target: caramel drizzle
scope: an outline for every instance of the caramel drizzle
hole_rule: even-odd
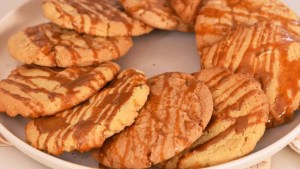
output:
[[[205,49],[201,59],[204,66],[208,66],[212,65],[216,66],[225,67],[235,72],[245,73],[249,73],[255,77],[261,84],[264,91],[267,92],[269,86],[274,78],[278,77],[279,86],[276,90],[277,99],[276,99],[274,104],[271,100],[271,113],[269,118],[268,127],[275,126],[289,121],[293,116],[294,110],[298,109],[299,101],[293,99],[299,94],[299,86],[298,81],[300,80],[300,76],[298,73],[300,70],[299,66],[300,62],[299,58],[294,60],[288,60],[289,55],[288,50],[292,44],[296,42],[299,43],[295,38],[290,36],[284,31],[280,27],[272,25],[268,23],[262,23],[264,24],[254,26],[250,28],[238,28],[236,32],[231,33],[228,37],[217,44],[216,49],[209,48]],[[279,73],[274,74],[276,70],[274,69],[277,64],[279,67]],[[212,58],[206,54],[211,53]],[[250,34],[249,38],[245,37]],[[232,48],[233,43],[236,45]],[[231,50],[232,54],[228,51]]]
[[[30,65],[25,65],[18,68],[12,72],[8,79],[2,80],[1,83],[18,89],[18,91],[8,91],[4,88],[0,89],[5,92],[5,94],[10,96],[24,103],[24,105],[29,107],[32,112],[31,114],[25,114],[28,112],[18,112],[22,115],[32,117],[36,117],[50,113],[53,113],[59,110],[64,110],[74,106],[74,101],[78,100],[77,96],[76,96],[79,91],[79,87],[86,87],[90,89],[88,96],[98,91],[106,82],[110,80],[103,74],[103,70],[108,69],[115,75],[118,71],[118,67],[111,63],[105,63],[97,67],[76,68],[60,69],[48,68]],[[47,96],[50,103],[57,99],[61,100],[63,104],[55,110],[47,110],[45,107],[47,103],[46,103],[37,96],[42,94]],[[50,86],[44,87],[44,81],[49,81],[55,84]],[[43,75],[34,75],[33,72],[38,71]],[[66,89],[66,92],[60,91],[61,87],[62,88]],[[42,80],[41,84],[35,81],[38,80]]]
[[[98,65],[102,62],[105,61],[99,53],[103,49],[110,48],[112,49],[111,53],[113,53],[111,60],[115,59],[121,56],[121,53],[117,44],[118,42],[118,37],[109,37],[105,38],[101,44],[97,43],[102,47],[96,47],[96,38],[88,35],[82,35],[74,31],[70,31],[59,27],[54,24],[50,23],[45,23],[47,24],[43,24],[27,28],[25,32],[28,37],[35,45],[41,49],[41,52],[51,60],[49,66],[53,67],[57,66],[61,66],[57,59],[57,47],[62,47],[68,51],[71,57],[70,62],[70,66],[77,66],[81,63],[83,58],[87,58],[90,56],[83,56],[77,51],[80,49],[88,50],[92,51],[93,58],[92,60],[94,65]],[[75,44],[75,39],[79,39],[84,41],[87,47],[82,47]],[[73,36],[69,40],[63,37],[65,36]]]
[[[228,81],[233,81],[238,76],[232,74],[224,69],[225,70],[218,72],[220,73],[213,74],[209,77],[205,77],[199,76],[199,73],[194,76],[202,78],[198,80],[205,82],[208,86],[213,94],[214,104],[214,109],[215,111],[211,120],[204,132],[205,136],[208,132],[213,134],[214,126],[225,121],[231,121],[231,125],[224,129],[214,136],[207,139],[208,140],[203,140],[203,136],[198,140],[189,148],[176,157],[171,159],[169,163],[176,163],[179,169],[181,161],[191,156],[195,153],[209,149],[212,146],[221,141],[233,132],[237,134],[241,134],[248,128],[254,125],[267,123],[268,102],[259,102],[248,104],[253,106],[244,115],[233,117],[231,115],[233,111],[239,111],[244,103],[245,104],[249,101],[251,97],[261,97],[260,95],[262,94],[258,89],[254,87],[253,82],[248,78],[244,77],[240,78],[237,84],[228,87],[227,85]],[[244,94],[240,96],[230,105],[228,105],[228,101],[232,98],[237,97],[239,92]],[[212,83],[208,84],[207,82],[212,82],[212,77],[216,77],[222,75],[224,76],[216,80]],[[204,167],[199,164],[190,164],[195,168]],[[225,89],[224,92],[213,92],[220,88]],[[253,88],[245,93],[244,88]],[[250,120],[254,118],[254,121]],[[168,165],[168,161],[167,163],[164,165]],[[205,69],[201,71],[206,71]]]
[[[179,24],[184,24],[180,22],[182,22],[170,5],[171,5],[169,1],[170,0],[154,0],[156,1],[150,0],[146,0],[142,2],[136,2],[136,4],[132,6],[131,5],[125,6],[126,10],[131,14],[133,14],[139,11],[150,11],[156,15],[162,18],[162,21],[169,20],[174,23],[176,23],[175,27],[172,29],[178,29],[178,27],[182,25]],[[122,1],[127,1],[125,0],[121,0],[121,1],[122,4],[123,2]]]
[[[191,24],[194,25],[199,10],[202,5],[203,1],[202,3],[203,0],[170,0],[171,5],[174,10],[176,11],[177,15],[181,18],[183,22],[187,24]],[[192,10],[192,15],[187,15],[191,12]]]
[[[51,1],[55,4],[57,11],[59,11],[61,15],[71,22],[74,28],[79,32],[83,33],[87,33],[95,35],[96,30],[99,23],[104,23],[108,26],[107,31],[109,35],[110,29],[110,22],[121,22],[126,26],[127,30],[127,36],[132,36],[134,29],[133,25],[135,21],[134,21],[124,13],[120,10],[120,6],[117,0],[82,0],[78,1],[74,0],[59,0],[59,2]],[[63,9],[61,7],[62,4],[66,4],[71,6],[76,9],[81,17],[80,22],[75,21],[75,17],[69,14]],[[88,31],[84,26],[86,21],[85,17],[83,16],[88,17],[91,22],[91,25]],[[106,19],[100,19],[104,17]]]
[[[300,37],[300,32],[296,29],[300,27],[300,21],[298,17],[294,14],[297,19],[288,18],[288,15],[284,16],[285,12],[286,11],[290,12],[290,9],[280,2],[276,2],[276,9],[281,9],[284,13],[273,13],[268,11],[274,11],[272,5],[263,2],[260,6],[253,6],[254,2],[236,1],[232,4],[231,0],[220,0],[222,7],[220,6],[218,10],[214,5],[208,5],[204,7],[200,10],[199,15],[211,18],[218,18],[220,21],[211,25],[207,23],[199,23],[196,27],[196,31],[198,35],[209,35],[209,34],[221,36],[220,38],[226,36],[227,33],[235,29],[237,25],[246,25],[250,26],[251,22],[247,23],[244,23],[238,19],[241,18],[247,18],[247,22],[251,18],[256,20],[256,22],[263,21],[272,21],[272,22],[276,21],[279,25],[284,27],[288,30],[295,35]],[[221,23],[221,18],[225,18],[224,17],[232,19],[230,24],[226,23]],[[234,8],[242,9],[244,12],[239,12]]]
[[[195,112],[189,112],[190,110],[190,105],[186,105],[188,110],[183,109],[183,105],[190,103],[190,98],[196,91],[199,86],[198,81],[193,81],[191,77],[184,74],[172,73],[168,73],[149,79],[148,84],[150,87],[151,92],[145,105],[141,111],[134,124],[115,136],[103,145],[99,152],[98,160],[102,163],[107,166],[118,168],[124,168],[139,167],[146,168],[165,160],[169,158],[183,150],[183,147],[191,145],[195,136],[190,136],[193,138],[188,138],[185,131],[197,128],[199,129],[199,122],[194,122],[200,119],[195,119]],[[182,80],[188,85],[183,89],[173,89],[177,87],[172,85],[169,80],[175,77]],[[193,122],[188,120],[182,119],[184,111],[188,112],[187,115],[189,119],[196,120]],[[131,160],[138,162],[133,164]],[[177,138],[174,140],[169,138]],[[135,147],[139,145],[137,150]],[[185,120],[183,125],[183,120]]]
[[[146,84],[146,80],[144,75],[133,70],[129,69],[130,70],[123,71],[109,86],[98,93],[87,101],[74,108],[53,116],[35,119],[33,122],[38,129],[40,134],[36,141],[35,145],[38,145],[38,148],[46,150],[53,154],[58,155],[64,151],[79,150],[80,152],[84,152],[96,147],[100,147],[106,138],[112,135],[111,132],[119,132],[117,131],[110,131],[110,127],[111,123],[118,112],[132,97],[135,89],[136,88]],[[99,135],[98,133],[97,137],[91,138],[92,135],[96,134],[94,130],[97,125],[102,125],[104,128]],[[66,145],[65,142],[70,136],[74,141],[75,145]],[[56,146],[53,151],[53,147],[49,147],[53,141]],[[46,135],[46,140],[40,139]]]

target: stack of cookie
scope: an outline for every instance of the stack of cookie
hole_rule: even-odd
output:
[[[265,0],[257,2],[249,0],[239,1],[227,0],[82,0],[46,0],[42,6],[45,16],[52,22],[30,27],[12,36],[8,43],[11,56],[25,64],[16,69],[5,79],[0,82],[0,111],[12,117],[19,115],[33,119],[26,125],[26,136],[28,143],[38,149],[55,155],[76,150],[83,153],[95,149],[93,155],[102,165],[111,168],[147,168],[151,167],[166,168],[198,168],[221,164],[244,156],[252,152],[268,127],[274,127],[285,123],[292,119],[293,112],[299,108],[300,100],[300,27],[299,18],[291,10],[278,0]],[[119,65],[111,61],[124,56],[132,46],[132,36],[137,36],[151,32],[153,28],[189,32],[195,30],[198,48],[201,59],[202,70],[192,74],[177,72],[164,73],[148,79],[141,71],[133,69],[120,71]]]

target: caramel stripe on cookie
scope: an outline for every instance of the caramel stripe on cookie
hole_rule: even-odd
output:
[[[86,33],[92,35],[111,36],[115,33],[113,29],[118,28],[116,27],[112,28],[111,25],[112,24],[120,23],[118,24],[126,27],[126,34],[122,33],[118,36],[132,36],[140,34],[134,29],[140,28],[146,32],[149,32],[148,29],[151,30],[148,26],[132,19],[127,14],[123,12],[118,0],[57,0],[46,0],[43,4],[49,3],[54,4],[56,10],[62,18],[66,23],[59,22],[59,24],[66,28],[70,28],[70,23],[72,28],[81,33]],[[99,26],[106,27],[107,30],[103,30],[103,32],[98,32]],[[73,12],[71,12],[64,6],[71,6]],[[52,15],[45,10],[46,17]]]
[[[42,66],[55,67],[69,67],[73,66],[82,67],[94,65],[98,65],[103,62],[117,59],[124,55],[132,46],[132,41],[131,37],[96,37],[78,33],[74,31],[61,28],[52,23],[46,23],[26,28],[23,32],[20,32],[12,36],[9,41],[9,50],[12,56],[23,63],[30,64],[34,64]]]
[[[109,167],[118,168],[146,168],[168,159],[177,154],[189,146],[201,135],[203,130],[209,121],[212,109],[212,102],[210,93],[206,86],[201,83],[188,74],[178,73],[166,73],[149,79],[148,84],[151,90],[148,100],[136,120],[134,124],[123,131],[106,142],[100,150],[97,159],[103,164]]]
[[[174,9],[177,14],[181,19],[184,23],[194,25],[196,18],[198,14],[198,12],[202,6],[202,4],[203,0],[170,0],[171,7]]]
[[[300,37],[300,23],[299,18],[293,11],[280,1],[276,0],[267,0],[257,1],[245,0],[241,1],[223,0],[212,0],[208,1],[200,11],[197,19],[196,28],[196,32],[198,37],[198,46],[200,54],[203,47],[211,45],[220,40],[229,32],[235,29],[239,25],[250,26],[258,22],[267,21],[271,21],[275,24],[285,27],[289,32]]]
[[[193,32],[194,30],[194,24],[186,24],[178,17],[176,13],[172,8],[170,2],[170,0],[145,0],[141,1],[131,0],[120,0],[120,2],[128,13],[132,15],[133,17],[142,21],[149,25],[159,29],[172,30],[177,30],[185,32]]]
[[[231,74],[228,70],[220,68],[211,68],[209,69],[205,69],[198,73],[194,74],[195,77],[206,84],[207,84],[212,93],[214,102],[214,109],[213,116],[203,134],[193,145],[177,156],[160,165],[160,168],[197,168],[211,166],[241,157],[247,154],[253,150],[257,142],[261,137],[265,130],[265,123],[267,122],[268,108],[268,103],[266,97],[260,88],[259,84],[253,79],[251,77],[240,74]]]
[[[7,113],[8,115],[13,116],[20,114],[26,117],[34,117],[50,115],[54,114],[72,107],[89,98],[100,89],[118,73],[120,67],[116,64],[111,62],[106,62],[97,67],[73,68],[62,69],[56,68],[49,68],[30,65],[26,65],[19,67],[11,73],[9,77],[0,82],[0,95],[2,96],[0,99],[0,110]],[[15,102],[16,106],[6,106],[11,101]]]
[[[127,126],[132,124],[134,119],[138,115],[137,111],[142,107],[146,100],[149,92],[148,86],[146,84],[146,79],[144,75],[132,69],[128,69],[120,73],[120,74],[110,85],[82,104],[54,116],[39,118],[29,123],[26,128],[27,140],[35,147],[39,149],[48,151],[49,153],[57,155],[65,151],[77,150],[81,152],[87,151],[93,148],[101,147],[101,146],[105,139],[122,130]]]
[[[240,27],[235,31],[231,33],[223,40],[210,47],[204,48],[201,59],[203,68],[215,66],[225,67],[235,72],[244,73],[249,73],[255,77],[261,84],[263,89],[269,98],[271,111],[269,119],[269,127],[275,126],[286,122],[293,117],[293,113],[299,107],[300,101],[299,83],[300,77],[299,73],[300,69],[299,65],[300,63],[300,41],[296,38],[288,34],[285,30],[278,26],[268,23],[260,23],[251,27]]]

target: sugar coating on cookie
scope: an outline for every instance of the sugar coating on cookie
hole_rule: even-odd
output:
[[[214,66],[225,67],[235,72],[242,73],[247,73],[253,75],[261,84],[264,91],[268,97],[270,104],[270,111],[268,127],[273,127],[287,122],[292,119],[295,110],[299,109],[300,101],[300,73],[300,41],[295,37],[290,34],[283,28],[272,23],[263,22],[249,27],[240,26],[234,31],[228,34],[224,39],[210,47],[204,48],[201,58],[201,63],[203,68],[213,67]]]
[[[152,78],[147,81],[151,91],[148,100],[145,105],[141,110],[134,124],[104,143],[103,147],[99,151],[96,156],[100,163],[108,167],[117,168],[147,168],[166,160],[181,152],[188,147],[201,136],[202,132],[211,118],[212,112],[212,107],[213,103],[211,94],[207,86],[197,80],[189,74],[181,73],[166,73]]]
[[[242,74],[233,74],[225,68],[210,68],[208,69],[204,69],[193,75],[199,80],[206,83],[212,93],[214,104],[214,109],[212,119],[209,123],[203,134],[194,144],[179,155],[173,158],[161,165],[161,168],[168,168],[193,169],[206,167],[227,162],[244,156],[253,151],[257,143],[264,133],[269,111],[269,106],[267,98],[261,89],[259,83],[252,77]]]
[[[27,124],[26,129],[26,137],[28,142],[33,146],[39,149],[44,150],[51,154],[58,155],[65,151],[68,152],[73,150],[77,150],[81,152],[85,152],[91,149],[100,147],[107,138],[123,130],[127,126],[131,125],[138,114],[138,112],[142,107],[146,101],[149,93],[149,88],[146,83],[147,81],[145,75],[141,72],[131,69],[129,69],[122,72],[106,87],[100,91],[87,101],[69,110],[67,110],[54,116],[44,117],[35,119]]]
[[[4,112],[10,116],[15,116],[19,114],[25,117],[35,118],[41,116],[45,116],[52,115],[75,106],[86,100],[96,93],[111,80],[119,71],[120,67],[116,63],[110,62],[107,62],[95,67],[75,68],[75,67],[65,69],[55,68],[50,68],[31,65],[24,65],[17,68],[10,74],[8,78],[1,81],[0,84],[0,112]]]
[[[90,35],[101,36],[136,36],[148,33],[153,30],[153,28],[139,21],[132,18],[125,13],[119,3],[119,0],[45,0],[42,6],[43,11],[45,16],[49,19],[54,23],[64,28],[73,29],[80,33],[85,33]]]
[[[202,48],[209,46],[219,41],[225,37],[229,32],[233,30],[239,25],[249,26],[253,25],[258,22],[267,21],[272,22],[277,25],[283,26],[291,33],[300,37],[300,23],[299,18],[296,13],[279,0],[261,0],[257,1],[249,0],[209,0],[204,3],[204,6],[200,10],[196,22],[195,30],[196,34],[197,45],[200,53]]]
[[[61,28],[54,24],[50,23],[46,23],[27,28],[23,31],[17,33],[10,38],[8,42],[9,51],[11,56],[23,63],[51,67],[70,67],[75,66],[80,67],[98,65],[103,62],[117,59],[126,54],[133,45],[131,37],[96,37],[78,33],[74,31]]]
[[[202,6],[202,1],[204,0],[170,0],[171,7],[174,9],[176,13],[185,24],[194,25],[195,23],[196,18],[198,14],[198,12]]]
[[[185,32],[193,32],[194,28],[193,24],[186,24],[180,19],[176,13],[172,8],[170,2],[170,0],[120,0],[121,3],[126,11],[133,17],[142,21],[151,26],[159,29],[168,30],[177,30]]]

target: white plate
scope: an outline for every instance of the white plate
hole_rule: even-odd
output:
[[[194,72],[199,70],[199,58],[197,54],[194,35],[190,33],[171,32],[163,31],[155,31],[150,34],[140,37],[134,39],[135,44],[132,50],[124,57],[118,61],[123,69],[131,67],[142,70],[150,77],[160,73],[173,71]],[[91,157],[88,153],[83,154],[77,153],[66,153],[58,157],[51,156],[32,147],[26,143],[25,138],[24,126],[28,121],[20,117],[14,118],[7,117],[5,114],[0,114],[0,132],[5,137],[15,146],[24,153],[36,160],[52,168],[79,169],[97,168],[98,164]],[[0,79],[4,79],[19,63],[11,58],[8,53],[6,44],[8,39],[12,34],[17,32],[28,26],[37,24],[48,21],[42,17],[42,13],[40,8],[41,0],[34,0],[26,3],[5,17],[0,23]],[[298,112],[293,121],[285,125],[273,129],[267,130],[264,136],[257,146],[254,152],[247,156],[237,160],[209,168],[214,169],[218,168],[227,169],[245,168],[256,163],[265,158],[272,155],[277,152],[285,146],[300,133],[300,115]],[[298,15],[300,12],[300,4],[293,0],[285,0],[286,3],[294,9],[298,9]]]

